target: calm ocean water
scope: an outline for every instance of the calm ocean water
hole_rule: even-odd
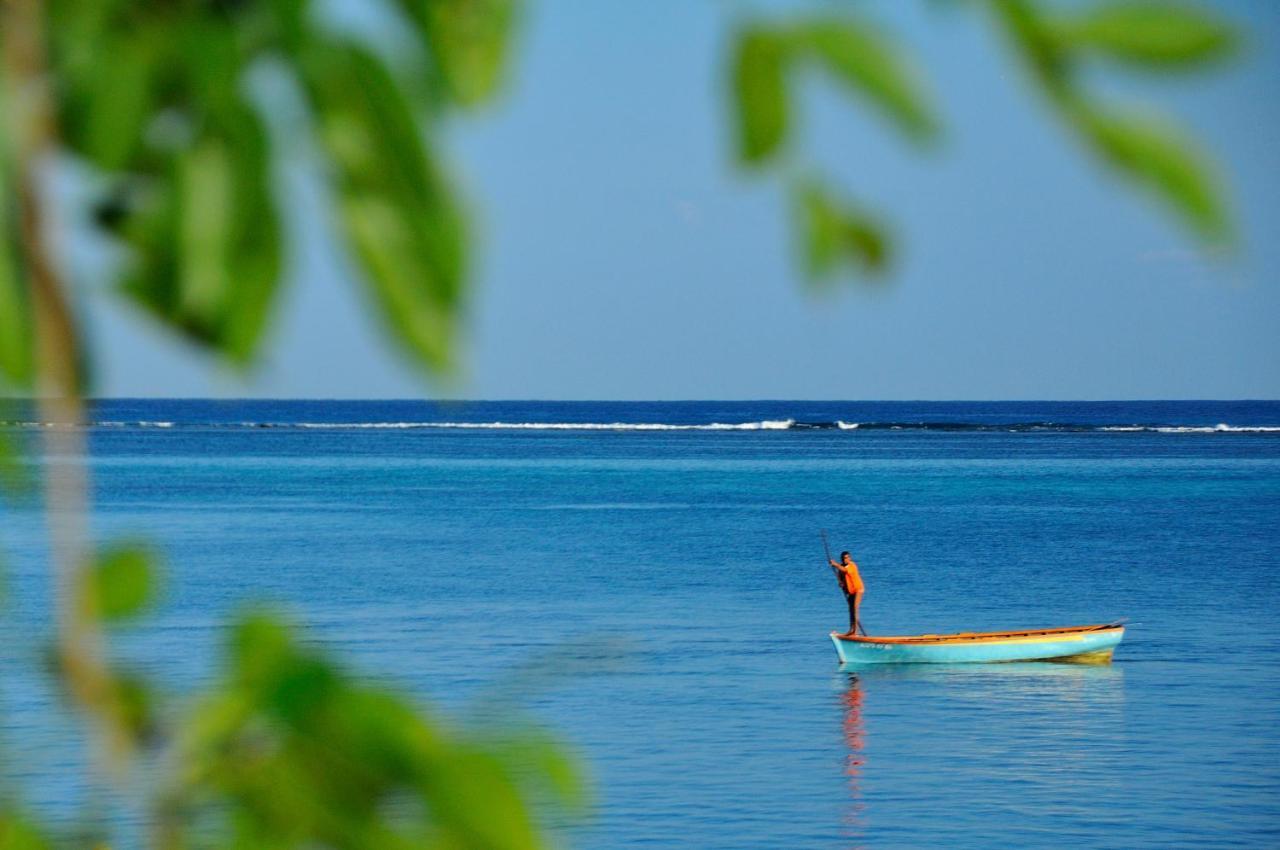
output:
[[[1280,847],[1280,403],[517,403],[105,401],[95,405],[91,435],[96,534],[151,537],[166,552],[169,578],[162,606],[118,647],[179,698],[215,671],[221,620],[251,599],[281,603],[349,664],[468,717],[506,693],[580,749],[599,795],[591,818],[563,830],[576,848],[1125,847]],[[49,630],[43,520],[36,505],[0,507],[0,548],[6,554],[10,607],[1,627],[0,736],[5,773],[47,817],[67,819],[79,800],[74,729],[30,669]],[[857,558],[869,587],[862,613],[872,634],[1048,626],[1130,617],[1132,625],[1110,668],[1041,664],[840,671],[826,633],[845,624],[845,605],[823,561],[819,528]],[[10,409],[0,427],[33,437],[30,414]]]

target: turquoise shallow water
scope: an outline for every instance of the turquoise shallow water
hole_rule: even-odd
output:
[[[1280,404],[949,404],[692,403],[671,405],[163,402],[104,402],[94,412],[95,533],[145,535],[161,543],[170,565],[166,596],[158,612],[119,646],[179,698],[212,674],[221,619],[250,599],[276,599],[352,665],[468,716],[506,694],[578,746],[595,779],[599,798],[591,819],[561,829],[575,847],[1269,847],[1280,844],[1280,531],[1280,432]],[[50,818],[68,818],[80,798],[73,729],[29,667],[48,631],[41,517],[35,504],[0,512],[10,586],[0,710],[5,771]],[[839,670],[826,632],[844,625],[844,604],[821,558],[820,527],[857,557],[868,585],[863,618],[873,634],[1048,626],[1130,617],[1132,625],[1110,668],[1040,664]],[[20,411],[3,417],[10,431],[35,435]]]

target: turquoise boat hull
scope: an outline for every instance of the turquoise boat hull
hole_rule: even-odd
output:
[[[1023,631],[880,637],[847,636],[832,632],[831,637],[841,663],[850,665],[912,663],[957,664],[1049,660],[1082,663],[1109,663],[1115,648],[1123,639],[1124,627],[1118,623]]]

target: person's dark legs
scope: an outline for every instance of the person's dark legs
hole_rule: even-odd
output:
[[[852,635],[856,634],[858,618],[858,605],[860,598],[860,594],[852,594],[846,593],[846,599],[849,611],[849,620],[850,624],[847,634]]]

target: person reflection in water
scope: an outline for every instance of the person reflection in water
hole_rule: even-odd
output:
[[[865,745],[863,710],[863,693],[861,683],[856,675],[850,675],[848,688],[841,696],[843,713],[842,724],[843,735],[847,750],[845,761],[845,770],[852,802],[847,818],[848,826],[859,833],[863,827],[864,804],[862,799],[861,784],[862,773],[865,762],[863,750]]]

